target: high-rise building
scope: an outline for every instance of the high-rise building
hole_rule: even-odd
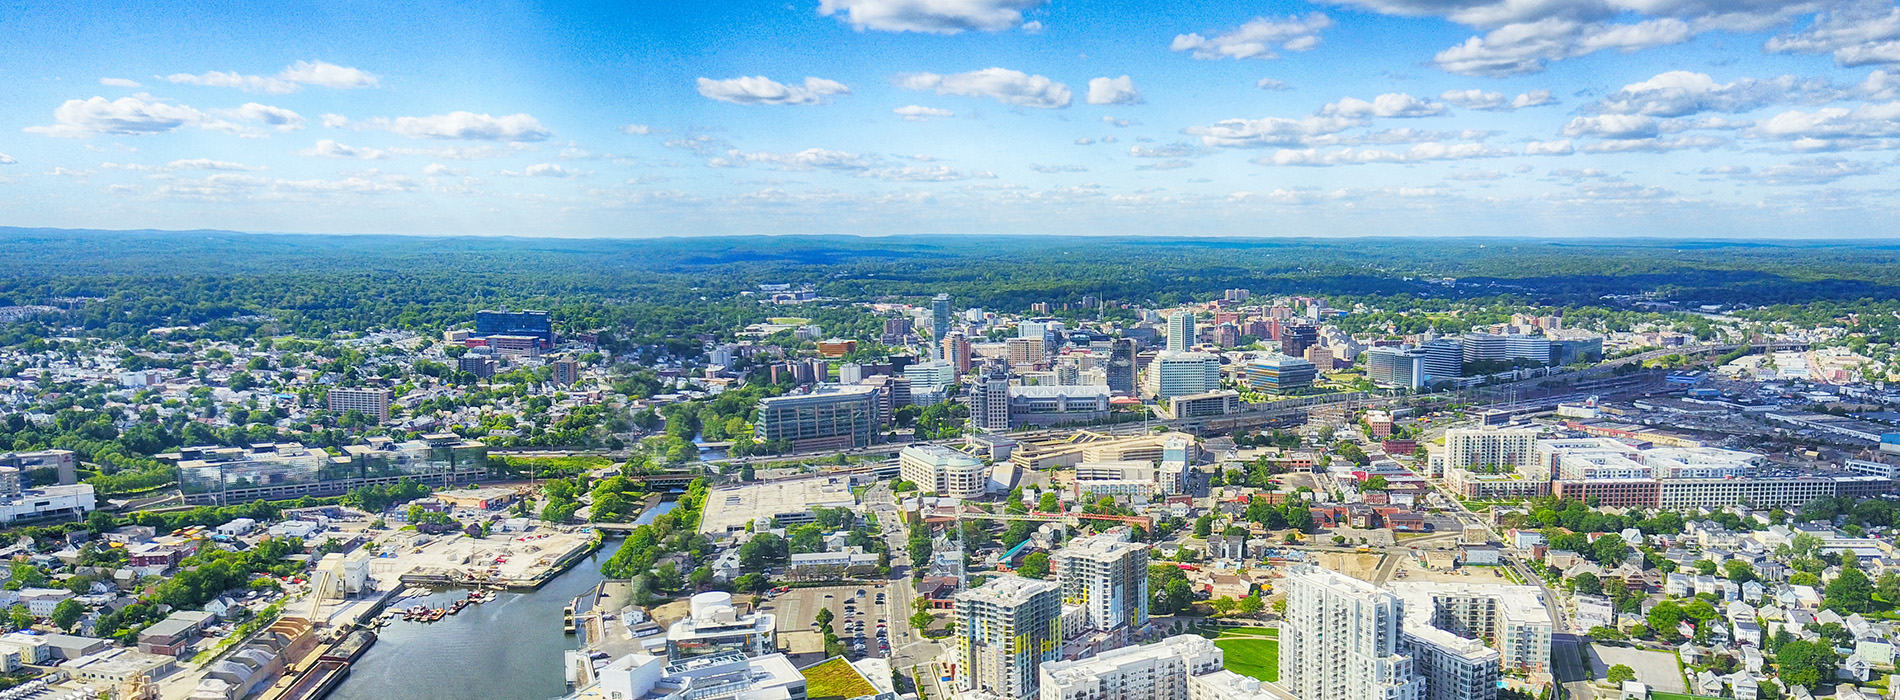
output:
[[[1509,359],[1507,340],[1505,336],[1486,333],[1467,333],[1462,338],[1462,362],[1468,365],[1476,362],[1501,361]]]
[[[481,310],[476,313],[476,327],[474,336],[534,336],[541,349],[551,347],[553,338],[550,320],[547,311],[531,311]]]
[[[1445,470],[1460,469],[1483,473],[1509,473],[1536,466],[1538,451],[1537,431],[1532,429],[1496,429],[1461,428],[1445,431]]]
[[[1542,336],[1513,334],[1505,336],[1506,353],[1507,358],[1513,360],[1524,360],[1547,365],[1551,360],[1551,340]]]
[[[1313,345],[1306,348],[1303,358],[1312,363],[1317,370],[1323,372],[1333,370],[1335,356],[1331,349],[1324,345]]]
[[[335,414],[341,415],[353,410],[358,411],[379,423],[389,420],[389,406],[394,392],[384,388],[354,388],[334,387],[327,392],[327,409]]]
[[[1377,387],[1417,390],[1425,387],[1428,373],[1426,369],[1427,351],[1421,348],[1373,347],[1364,352],[1368,379]]]
[[[1144,389],[1148,395],[1156,398],[1167,399],[1175,396],[1204,393],[1220,387],[1220,357],[1211,354],[1191,352],[1177,353],[1162,353],[1148,365]]]
[[[550,363],[554,383],[564,386],[572,385],[579,380],[580,364],[576,360],[562,359]]]
[[[1307,323],[1288,323],[1281,326],[1280,332],[1281,352],[1287,355],[1295,357],[1303,357],[1307,349],[1317,343],[1318,327]]]
[[[950,295],[940,293],[932,299],[932,340],[939,343],[946,338],[951,326],[952,314]],[[941,360],[942,349],[939,344],[937,349]]]
[[[1009,338],[1005,342],[1007,360],[1011,366],[1025,365],[1039,365],[1046,361],[1046,349],[1042,338]]]
[[[969,340],[962,331],[951,331],[941,341],[939,349],[940,357],[954,366],[958,376],[968,373],[972,366],[972,350]]]
[[[1147,624],[1149,599],[1147,570],[1150,545],[1129,541],[1124,531],[1104,533],[1074,540],[1051,555],[1051,567],[1061,587],[1064,604],[1081,606],[1090,629],[1107,632],[1131,632]]]
[[[885,319],[883,334],[885,338],[895,341],[902,339],[910,334],[912,327],[910,319],[902,317],[895,317]]]
[[[457,365],[458,371],[469,373],[479,378],[489,378],[495,375],[498,368],[497,362],[490,356],[470,353],[457,359]]]
[[[1173,352],[1182,353],[1187,352],[1196,343],[1196,334],[1195,317],[1193,313],[1188,311],[1179,311],[1169,317],[1167,328],[1167,339],[1166,350]]]
[[[1412,658],[1401,651],[1403,605],[1398,597],[1371,584],[1308,564],[1292,567],[1285,579],[1287,607],[1280,633],[1279,684],[1301,700],[1420,700],[1424,683],[1415,673]]]
[[[971,419],[973,427],[983,431],[1002,432],[1010,429],[1010,407],[1008,374],[1004,369],[992,367],[984,371],[971,386]]]
[[[1092,657],[1071,661],[1059,661],[1042,664],[1040,674],[1040,700],[1192,700],[1188,679],[1222,671],[1225,655],[1211,640],[1195,635],[1181,635],[1166,638],[1155,644],[1122,647],[1106,651]]]
[[[1536,587],[1502,584],[1435,583],[1396,583],[1390,587],[1405,603],[1408,632],[1418,627],[1431,627],[1466,639],[1479,641],[1495,650],[1492,662],[1504,669],[1526,674],[1548,672],[1550,665],[1553,626],[1541,595]]]
[[[1463,343],[1457,338],[1444,338],[1425,342],[1420,346],[1426,353],[1425,365],[1427,385],[1434,382],[1454,380],[1463,377]]]
[[[1254,359],[1241,368],[1244,380],[1253,390],[1275,394],[1289,394],[1311,388],[1318,375],[1318,370],[1313,363],[1301,358],[1284,355],[1270,355]]]
[[[1500,672],[1499,653],[1477,640],[1465,638],[1436,628],[1411,624],[1409,620],[1404,628],[1401,649],[1414,658],[1414,666],[1425,682],[1421,700],[1495,700]]]
[[[989,468],[981,460],[963,452],[939,445],[924,444],[905,447],[899,454],[900,477],[942,497],[961,499],[974,499],[982,496],[987,485]]]
[[[865,384],[846,386],[820,384],[807,394],[786,395],[761,399],[754,437],[760,441],[787,441],[798,449],[813,449],[869,446],[879,437],[881,387]]]
[[[1062,590],[1056,583],[1007,575],[994,578],[980,586],[955,595],[957,646],[955,654],[954,680],[959,690],[982,692],[1012,700],[1026,700],[1039,695],[1041,663],[1060,659]]]
[[[1129,338],[1118,338],[1113,341],[1106,369],[1107,382],[1114,395],[1131,396],[1135,394],[1135,363],[1134,340]]]
[[[949,387],[954,384],[958,376],[956,369],[950,362],[940,359],[908,366],[904,370],[904,377],[910,381],[911,403],[917,405],[930,405],[942,402],[947,399]]]

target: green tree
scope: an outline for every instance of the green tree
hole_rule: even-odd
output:
[[[1791,686],[1800,685],[1811,689],[1816,687],[1826,680],[1833,678],[1836,665],[1836,653],[1825,642],[1796,640],[1784,644],[1777,650],[1775,659],[1780,679]]]
[[[828,628],[834,620],[835,616],[829,608],[821,608],[814,617],[815,621],[822,627]]]
[[[1658,634],[1666,638],[1674,638],[1678,624],[1684,619],[1684,613],[1680,605],[1674,601],[1666,600],[1658,603],[1651,609],[1646,618],[1649,627]]]
[[[913,629],[921,631],[926,629],[933,623],[935,619],[934,615],[926,611],[918,611],[912,615],[909,619],[910,624]]]
[[[1603,590],[1602,582],[1594,573],[1584,572],[1570,579],[1570,585],[1575,593],[1587,595],[1600,595]]]
[[[1610,667],[1607,671],[1606,677],[1609,682],[1613,684],[1619,684],[1626,681],[1633,681],[1637,679],[1634,671],[1630,666],[1622,664],[1617,664]]]
[[[49,619],[53,625],[63,630],[70,630],[80,619],[84,614],[85,610],[83,606],[74,599],[66,599],[57,604]]]
[[[1874,588],[1865,574],[1855,567],[1843,566],[1841,572],[1827,583],[1824,594],[1824,606],[1841,614],[1861,613],[1870,611],[1872,607]]]
[[[1019,572],[1022,576],[1039,579],[1046,578],[1050,571],[1050,557],[1044,552],[1032,552],[1025,557]]]
[[[7,610],[10,625],[15,630],[23,630],[31,627],[36,619],[24,604],[16,604]]]
[[[1628,556],[1630,549],[1619,535],[1610,534],[1599,537],[1591,546],[1596,562],[1602,566],[1611,567],[1618,565]]]
[[[1900,572],[1888,571],[1882,573],[1876,583],[1876,593],[1881,600],[1891,604],[1900,603]]]

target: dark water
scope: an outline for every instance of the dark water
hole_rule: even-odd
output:
[[[562,633],[562,612],[569,601],[600,582],[599,563],[611,553],[612,543],[539,590],[529,593],[501,593],[497,600],[472,606],[437,623],[395,622],[379,631],[379,641],[353,666],[351,675],[329,696],[330,700],[546,700],[566,695],[562,652],[575,648],[577,638]],[[452,590],[399,603],[403,608],[421,602],[438,608],[466,595],[466,591]]]

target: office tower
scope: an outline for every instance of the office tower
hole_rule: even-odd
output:
[[[1183,353],[1162,353],[1147,367],[1146,391],[1150,396],[1163,399],[1184,395],[1204,393],[1219,388],[1220,364],[1218,356],[1202,353],[1187,352]]]
[[[912,403],[916,405],[929,405],[941,402],[947,398],[949,388],[959,376],[951,362],[934,360],[905,367],[904,376],[910,383]]]
[[[868,446],[879,437],[881,387],[865,384],[851,386],[819,385],[808,394],[764,398],[759,401],[759,414],[755,428],[755,439],[762,441],[788,441],[796,450]]]
[[[1113,649],[1089,658],[1045,663],[1041,666],[1040,700],[1188,700],[1195,697],[1189,688],[1190,679],[1222,671],[1225,655],[1211,640],[1195,635],[1179,635],[1164,639],[1157,643]]]
[[[1330,348],[1323,345],[1314,345],[1307,348],[1304,354],[1304,358],[1311,363],[1320,371],[1331,371],[1334,366],[1334,355]]]
[[[1196,342],[1195,318],[1192,312],[1181,311],[1169,316],[1167,330],[1167,341],[1166,350],[1173,352],[1187,352]]]
[[[1051,556],[1051,567],[1060,585],[1064,604],[1082,606],[1090,629],[1107,632],[1136,630],[1147,623],[1149,600],[1147,570],[1150,545],[1128,541],[1125,531],[1110,532],[1073,540]]]
[[[983,496],[989,479],[989,469],[982,460],[963,452],[942,446],[925,444],[905,447],[899,454],[900,477],[942,497],[961,499],[974,499]]]
[[[1427,351],[1419,348],[1375,347],[1364,351],[1368,378],[1377,387],[1416,390],[1425,388]]]
[[[1463,377],[1463,345],[1460,340],[1451,338],[1426,341],[1421,347],[1426,351],[1425,365],[1427,385],[1438,381],[1453,380]]]
[[[1318,370],[1313,363],[1301,358],[1284,355],[1270,355],[1252,360],[1241,368],[1244,380],[1252,390],[1275,394],[1289,394],[1311,388],[1318,375]]]
[[[1303,323],[1290,323],[1282,325],[1280,334],[1281,350],[1284,354],[1295,357],[1303,357],[1307,349],[1317,343],[1318,327]]]
[[[1574,334],[1551,340],[1551,356],[1549,361],[1552,366],[1564,366],[1580,362],[1597,362],[1603,360],[1603,337],[1599,335],[1589,335]]]
[[[1132,396],[1135,392],[1135,364],[1134,339],[1118,338],[1113,341],[1106,369],[1107,382],[1112,392],[1122,396]]]
[[[340,416],[352,410],[358,411],[379,423],[387,421],[389,417],[389,407],[393,394],[392,390],[380,388],[348,388],[336,387],[329,390],[327,396],[327,406],[331,412]]]
[[[1007,371],[1000,368],[990,367],[983,371],[971,387],[971,419],[973,427],[979,430],[1001,432],[1010,428],[1009,396],[1009,383]]]
[[[1548,364],[1551,359],[1551,340],[1542,336],[1513,334],[1505,336],[1505,352],[1508,359],[1515,360],[1525,360],[1541,364]]]
[[[1462,361],[1466,364],[1489,361],[1500,361],[1508,359],[1508,346],[1505,336],[1486,333],[1467,333],[1462,338]]]
[[[1038,696],[1041,664],[1060,659],[1061,631],[1061,588],[1055,583],[1007,575],[995,578],[978,587],[955,595],[957,641],[955,679],[958,690],[984,692],[1012,700],[1025,700]]]
[[[940,343],[940,357],[954,366],[958,376],[969,373],[972,365],[972,350],[969,340],[962,331],[951,331]]]
[[[937,294],[932,301],[932,340],[939,343],[946,338],[951,326],[951,311],[950,297],[946,294]],[[940,360],[942,351],[939,346],[938,351]]]
[[[1414,671],[1412,659],[1400,650],[1404,613],[1401,599],[1366,582],[1308,564],[1293,567],[1285,579],[1287,607],[1280,634],[1279,684],[1301,700],[1419,700],[1424,684]]]
[[[553,339],[550,320],[547,311],[523,311],[511,312],[503,310],[483,310],[476,313],[476,336],[534,336],[542,349],[551,347]]]
[[[579,377],[580,366],[578,361],[563,359],[550,363],[554,383],[564,386],[571,385],[578,381]]]
[[[469,373],[479,378],[488,378],[494,376],[497,370],[497,362],[489,356],[470,353],[457,359],[457,367],[458,371]]]

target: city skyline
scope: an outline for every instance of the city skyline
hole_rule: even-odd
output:
[[[1711,3],[1368,0],[1150,6],[1053,0],[802,0],[787,4],[417,6],[212,13],[190,6],[128,10],[94,2],[0,10],[8,29],[6,123],[0,126],[0,202],[17,226],[580,237],[774,233],[963,233],[1290,236],[1437,235],[1890,237],[1888,180],[1900,142],[1900,8],[1885,2]]]

